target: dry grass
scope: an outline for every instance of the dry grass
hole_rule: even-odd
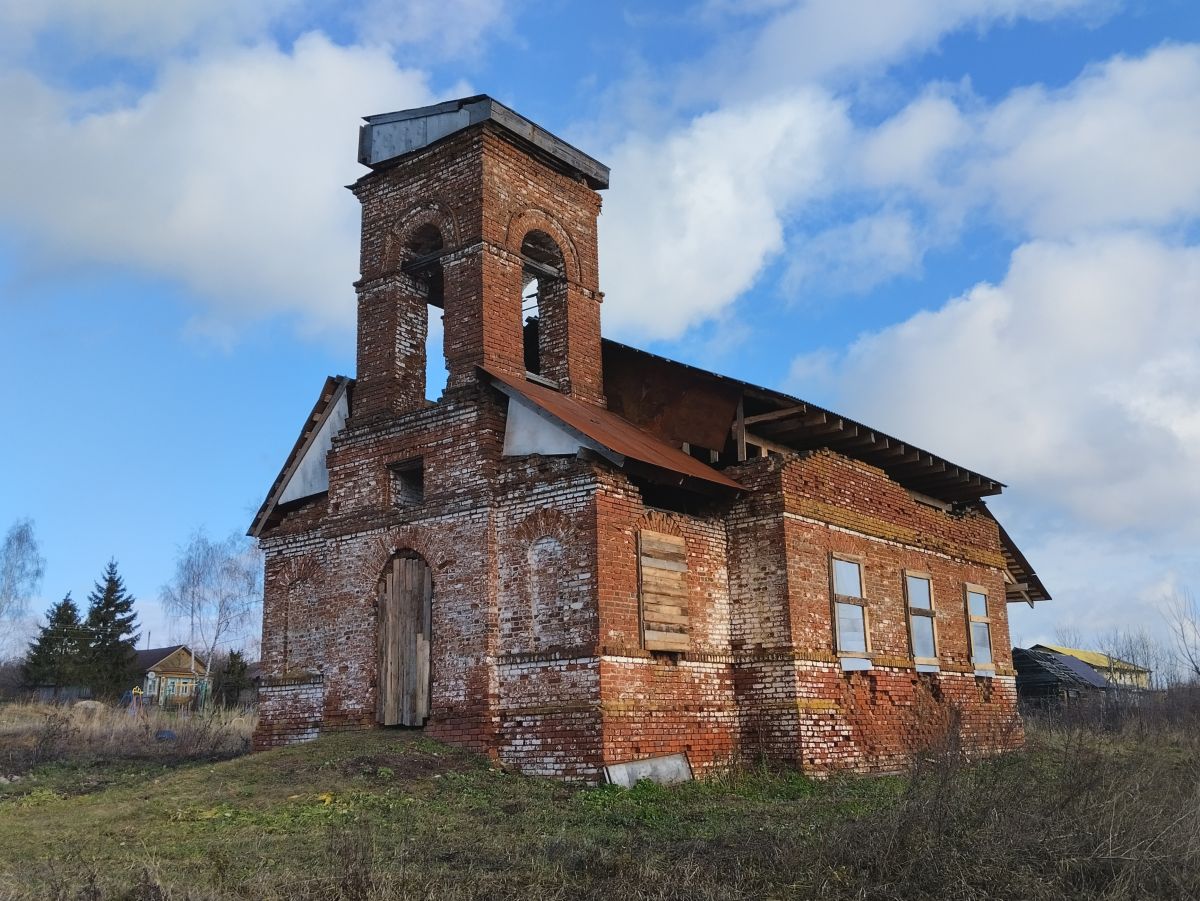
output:
[[[1130,731],[1095,732],[1082,729],[1030,729],[1026,751],[989,762],[969,763],[954,753],[935,754],[915,765],[897,802],[840,824],[821,842],[816,862],[825,872],[834,897],[881,901],[905,899],[1010,899],[1014,901],[1067,898],[1113,901],[1200,898],[1200,733],[1169,729],[1150,734],[1143,719]]]
[[[178,762],[200,759],[223,759],[247,752],[255,721],[254,714],[218,709],[195,715],[149,708],[134,712],[89,701],[72,706],[25,703],[0,704],[0,776],[20,775],[37,766],[52,763],[101,763],[112,760]],[[169,741],[155,738],[166,730],[175,734]]]
[[[0,899],[192,899],[395,901],[399,899],[677,899],[808,898],[872,900],[1033,901],[1200,898],[1200,733],[1166,727],[1152,733],[1144,723],[1135,730],[1031,729],[1029,750],[992,761],[968,762],[951,741],[927,755],[906,778],[808,780],[791,773],[749,769],[670,789],[643,784],[632,790],[578,788],[500,773],[488,761],[403,731],[331,736],[315,743],[218,763],[143,773],[135,781],[80,796],[53,789],[53,772],[24,793],[0,798]]]

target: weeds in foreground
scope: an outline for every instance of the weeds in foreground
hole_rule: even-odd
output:
[[[986,761],[969,761],[953,741],[918,760],[906,777],[812,781],[792,773],[750,768],[670,789],[643,783],[631,790],[577,788],[499,773],[485,761],[417,737],[345,736],[212,768],[202,780],[181,769],[160,793],[193,814],[171,820],[169,841],[153,844],[152,818],[133,833],[147,843],[136,855],[68,866],[62,894],[46,894],[50,880],[28,868],[11,898],[45,897],[182,901],[226,899],[380,901],[407,899],[667,899],[815,898],[854,901],[1136,899],[1200,898],[1200,735],[1179,730],[1098,733],[1034,727],[1026,750]],[[229,791],[218,804],[212,786],[225,782]]]
[[[26,703],[0,705],[0,776],[20,775],[45,764],[60,762],[67,763],[105,759],[175,762],[200,759],[225,759],[248,751],[256,717],[246,712],[218,709],[192,714],[149,708],[134,711],[89,702],[74,706]],[[173,736],[164,740],[167,731]]]

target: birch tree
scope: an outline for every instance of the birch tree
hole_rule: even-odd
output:
[[[261,562],[256,545],[236,535],[223,540],[212,540],[200,529],[180,551],[173,580],[162,589],[162,602],[167,612],[186,623],[191,649],[205,658],[205,676],[208,676],[215,653],[253,621],[261,606]]]
[[[37,591],[44,573],[45,559],[41,556],[31,520],[17,520],[8,530],[0,547],[0,623],[17,619],[26,613],[30,599]]]

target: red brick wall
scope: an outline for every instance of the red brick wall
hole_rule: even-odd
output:
[[[968,748],[980,751],[1017,746],[1022,739],[1016,708],[999,540],[994,520],[977,513],[950,514],[918,502],[878,470],[827,451],[758,466],[760,483],[777,478],[787,574],[787,615],[795,667],[799,762],[807,769],[889,770],[901,766],[914,751],[942,740],[952,722]],[[832,553],[860,559],[868,616],[872,669],[862,672],[842,672],[834,648],[829,569]],[[931,575],[941,673],[917,674],[910,652],[904,582],[906,569]],[[987,587],[996,678],[976,678],[968,649],[964,586],[969,582]],[[775,667],[775,679],[757,679],[762,693],[786,691],[786,676]],[[777,725],[765,729],[769,754],[788,742]],[[772,717],[760,715],[747,731],[748,744]],[[761,495],[755,502],[760,508],[768,502]]]
[[[603,752],[605,762],[619,762],[649,756],[681,752],[688,754],[693,767],[700,771],[734,760],[737,754],[738,714],[735,703],[730,652],[730,614],[725,522],[718,513],[706,517],[648,509],[637,490],[622,476],[610,475],[596,497],[601,645],[600,697],[603,716]],[[682,536],[687,541],[687,553],[691,650],[685,653],[649,652],[642,649],[638,590],[637,533],[642,529]]]
[[[562,251],[566,281],[541,304],[542,372],[580,400],[603,404],[595,227],[600,204],[597,192],[550,169],[486,128],[455,135],[354,186],[363,208],[358,377],[351,420],[332,445],[329,493],[291,511],[266,534],[262,715],[256,748],[313,736],[315,729],[367,728],[375,724],[377,614],[374,595],[381,570],[396,550],[414,550],[429,564],[433,580],[430,734],[492,754],[517,770],[594,781],[605,763],[683,751],[699,772],[734,760],[767,757],[817,771],[894,769],[955,726],[969,748],[985,751],[1019,744],[996,523],[976,513],[949,514],[920,504],[880,471],[828,452],[750,461],[731,470],[752,492],[689,514],[650,509],[629,477],[605,462],[573,457],[504,459],[501,454],[507,400],[480,379],[477,363],[524,373],[520,311],[522,239],[533,229],[547,233]],[[641,645],[637,536],[639,529],[675,534],[686,540],[691,647],[683,653],[647,652]],[[417,230],[431,225],[441,233],[449,387],[435,406],[424,401],[425,285],[399,272]],[[855,554],[862,560],[874,659],[868,672],[843,673],[834,650],[829,585],[829,554]],[[909,653],[903,583],[905,567],[932,574],[942,672],[917,675]],[[966,581],[985,585],[991,598],[996,679],[977,678],[968,656],[962,586]],[[395,489],[393,463],[422,460],[424,500],[414,505]]]

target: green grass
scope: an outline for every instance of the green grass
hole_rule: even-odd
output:
[[[350,862],[370,871],[372,883],[388,872],[435,896],[492,897],[532,890],[532,898],[579,894],[634,872],[677,869],[680,861],[696,860],[707,873],[717,858],[738,866],[852,811],[885,803],[899,791],[899,780],[860,780],[844,784],[820,784],[791,773],[743,772],[669,789],[644,783],[632,790],[588,789],[506,774],[483,759],[410,733],[382,732],[329,736],[314,743],[213,764],[188,764],[173,769],[126,762],[97,774],[95,766],[57,764],[44,767],[0,795],[0,885],[35,896],[60,884],[83,884],[93,877],[111,893],[133,884],[147,868],[168,889],[240,897],[268,897],[270,892],[340,891]],[[438,886],[457,895],[438,895]]]
[[[851,778],[816,781],[791,773],[749,768],[668,789],[643,782],[631,790],[580,787],[504,773],[487,760],[404,731],[333,735],[313,743],[220,762],[173,763],[145,759],[44,763],[18,784],[0,788],[0,899],[312,899],[627,899],[819,898],[894,901],[898,899],[1194,899],[1200,896],[1200,741],[1190,734],[1121,740],[1085,734],[1035,736],[1031,751],[973,765],[952,754],[929,761],[905,778]]]

